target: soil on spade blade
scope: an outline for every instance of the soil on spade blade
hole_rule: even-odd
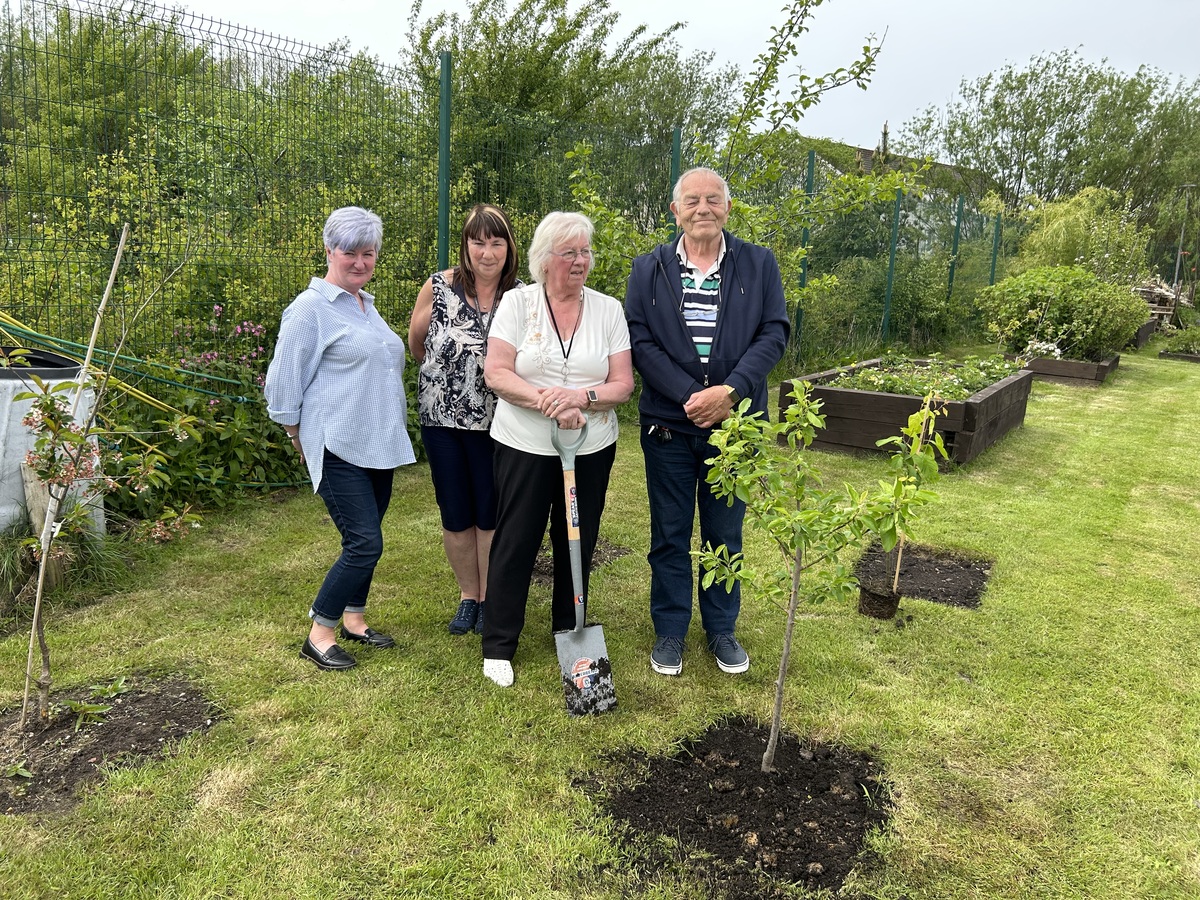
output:
[[[904,597],[922,599],[944,604],[973,609],[980,607],[982,594],[990,575],[990,564],[922,546],[909,545],[903,551],[898,592]],[[877,543],[866,551],[856,567],[855,574],[860,583],[885,584],[890,589],[895,572],[895,551],[886,554]]]
[[[19,729],[20,706],[0,714],[0,776],[0,807],[5,814],[67,812],[80,801],[83,788],[99,781],[110,767],[133,766],[168,753],[182,738],[210,727],[220,714],[190,681],[180,675],[157,680],[134,678],[126,679],[128,690],[111,698],[97,697],[92,690],[85,689],[51,696],[52,719],[45,728],[37,720],[36,709],[32,709],[24,730]],[[76,726],[79,716],[67,706],[70,700],[111,706],[98,720]]]
[[[879,764],[868,755],[840,747],[804,742],[787,733],[781,734],[772,774],[760,771],[770,729],[749,719],[735,718],[716,725],[672,756],[647,758],[639,752],[622,758],[630,768],[630,786],[611,791],[604,801],[608,813],[624,827],[624,841],[636,867],[646,872],[647,881],[671,865],[659,837],[677,840],[682,870],[699,881],[697,896],[749,900],[789,895],[797,884],[807,889],[839,890],[852,869],[863,862],[864,839],[871,830],[884,827],[889,817]]]

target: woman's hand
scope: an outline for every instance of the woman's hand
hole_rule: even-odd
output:
[[[579,390],[563,387],[539,388],[538,407],[539,411],[546,417],[557,417],[568,410],[574,410],[585,411],[588,404],[585,390]]]
[[[300,440],[299,433],[298,431],[294,433],[289,432],[288,435],[292,446],[298,453],[302,464],[306,463],[305,455]]]
[[[582,410],[575,408],[563,408],[562,411],[554,416],[560,428],[568,430],[577,430],[583,427],[587,420],[587,416]]]

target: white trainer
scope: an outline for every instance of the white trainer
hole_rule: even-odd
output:
[[[489,679],[501,687],[511,687],[514,681],[514,674],[511,661],[503,659],[489,659],[485,658],[483,662],[483,674]]]

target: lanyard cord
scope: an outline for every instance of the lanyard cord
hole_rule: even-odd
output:
[[[567,377],[569,356],[581,324],[584,295],[582,289],[579,298],[579,315],[569,341],[564,344],[548,293],[543,285],[543,293],[546,299],[546,304],[563,357],[563,365],[562,370],[564,378]]]

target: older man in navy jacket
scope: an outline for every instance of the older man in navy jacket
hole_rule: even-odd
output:
[[[715,452],[707,442],[712,429],[720,425],[742,398],[751,398],[753,410],[767,411],[767,376],[783,355],[790,329],[779,268],[772,251],[743,241],[724,230],[731,206],[728,185],[716,171],[698,167],[684,173],[675,186],[671,208],[683,235],[634,260],[625,300],[634,365],[643,378],[639,410],[651,519],[651,615],[657,637],[650,661],[654,672],[675,676],[681,672],[685,638],[692,617],[693,566],[690,554],[695,513],[699,512],[701,543],[726,545],[731,555],[741,551],[745,503],[714,498],[706,480],[708,459]],[[722,672],[737,674],[749,669],[749,657],[734,635],[741,602],[737,583],[728,592],[717,582],[698,590],[699,608],[708,646]]]

